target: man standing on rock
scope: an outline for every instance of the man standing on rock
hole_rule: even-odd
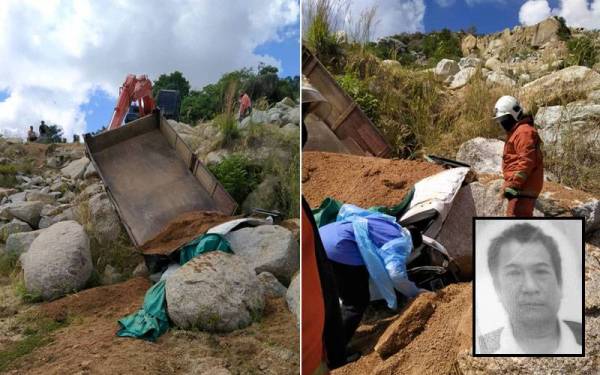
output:
[[[543,187],[543,158],[541,148],[542,142],[534,126],[532,117],[523,115],[523,109],[516,98],[509,96],[503,96],[495,103],[495,121],[502,126],[507,133],[507,138],[504,148],[502,166],[504,181],[501,192],[502,197],[509,199],[506,215],[512,217],[532,217],[535,202]]]
[[[238,119],[240,123],[246,116],[251,115],[252,107],[250,98],[245,91],[240,91],[240,95],[239,100],[240,103]]]

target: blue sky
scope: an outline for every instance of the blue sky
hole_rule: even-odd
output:
[[[466,29],[470,26],[475,26],[478,33],[485,34],[501,31],[506,28],[512,29],[515,26],[520,25],[519,18],[519,10],[524,1],[512,0],[495,1],[491,0],[472,0],[469,6],[465,0],[440,0],[440,3],[445,2],[452,5],[445,7],[440,6],[435,0],[426,0],[426,9],[423,21],[426,32],[439,30],[445,27],[452,30],[457,31],[461,29]],[[551,7],[557,7],[559,2],[554,0],[549,2]]]
[[[0,0],[0,19],[2,23],[0,41],[0,133],[6,136],[25,137],[28,126],[38,124],[42,120],[62,126],[66,137],[96,130],[108,124],[121,86],[127,74],[146,75],[154,81],[159,75],[181,71],[194,89],[200,89],[210,83],[215,82],[225,73],[248,67],[255,68],[260,62],[279,67],[282,76],[297,75],[299,71],[299,52],[298,35],[300,8],[298,0],[230,0],[226,6],[218,2],[195,0],[178,0],[178,7],[164,0],[146,0],[144,8],[131,2],[116,0],[74,0],[42,1]],[[133,18],[149,22],[130,22]]]

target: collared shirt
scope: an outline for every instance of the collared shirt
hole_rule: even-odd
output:
[[[536,353],[526,352],[520,347],[515,338],[510,324],[506,327],[501,328],[480,338],[480,347],[478,351],[483,354],[512,354],[516,355],[523,354],[582,354],[582,346],[578,343],[572,328],[567,325],[563,320],[559,320],[559,344],[556,350],[551,353]],[[483,343],[488,348],[482,348]]]

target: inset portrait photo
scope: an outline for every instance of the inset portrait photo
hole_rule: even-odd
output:
[[[584,356],[584,283],[583,218],[510,219],[506,218],[474,218],[474,265],[475,275],[473,300],[473,352],[475,356]]]

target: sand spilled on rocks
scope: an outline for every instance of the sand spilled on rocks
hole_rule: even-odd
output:
[[[143,253],[147,255],[156,254],[168,255],[179,247],[194,239],[207,231],[211,228],[222,223],[235,219],[236,217],[227,216],[219,212],[197,211],[192,211],[178,216],[163,228],[158,235],[145,243],[140,247]]]

